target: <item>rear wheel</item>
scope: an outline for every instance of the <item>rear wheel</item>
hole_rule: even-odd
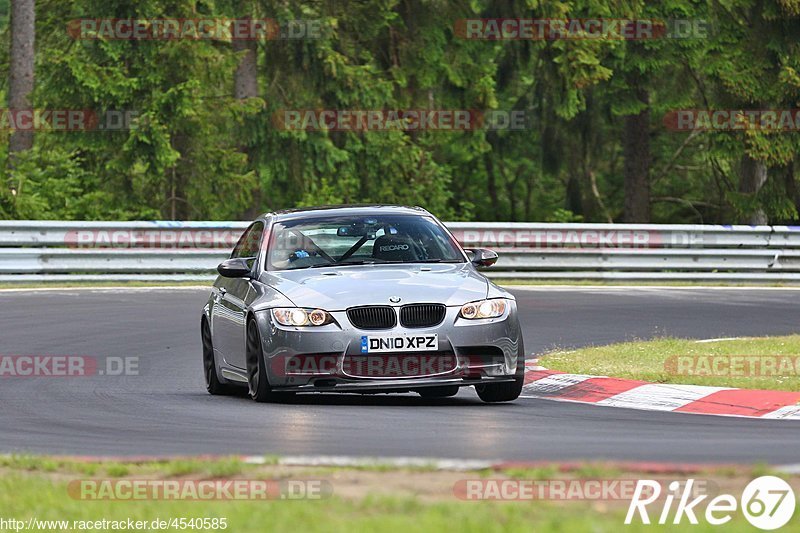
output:
[[[521,357],[518,363],[514,381],[494,384],[474,385],[480,399],[485,402],[491,403],[512,401],[518,398],[521,393],[524,382],[524,372],[525,368],[524,361]]]
[[[422,398],[442,398],[455,396],[459,390],[459,386],[440,386],[438,387],[428,387],[420,389],[416,391]]]
[[[239,392],[237,387],[228,384],[224,384],[220,382],[217,374],[211,334],[207,320],[204,318],[201,322],[201,335],[203,354],[203,360],[205,380],[207,391],[212,395],[231,395]]]

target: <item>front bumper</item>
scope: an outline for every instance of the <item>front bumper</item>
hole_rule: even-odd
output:
[[[513,381],[513,376],[506,376],[502,377],[482,378],[446,378],[442,377],[434,378],[414,378],[391,380],[370,380],[366,379],[356,381],[344,379],[315,379],[303,385],[276,386],[272,389],[278,392],[343,392],[366,393],[395,393],[408,392],[428,387],[455,386],[465,386],[507,382]]]
[[[458,317],[460,307],[448,307],[443,323],[433,328],[405,328],[399,325],[391,330],[359,330],[351,325],[345,311],[331,312],[336,322],[325,326],[297,328],[281,326],[274,322],[269,311],[257,312],[256,318],[262,333],[261,337],[271,386],[280,390],[362,392],[411,390],[429,386],[470,385],[494,382],[507,382],[514,379],[519,365],[524,365],[524,355],[515,302],[511,299],[506,314],[500,318],[470,321]],[[423,335],[438,333],[438,350],[418,353],[361,354],[362,335],[406,334]]]

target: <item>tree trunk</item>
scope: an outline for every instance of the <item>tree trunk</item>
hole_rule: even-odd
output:
[[[798,214],[795,219],[800,218],[800,191],[798,188],[794,171],[794,162],[790,161],[788,165],[784,176],[785,180],[785,186],[787,195],[792,202]]]
[[[234,75],[234,97],[239,100],[244,99],[258,97],[257,44],[256,40],[233,40],[232,45],[235,52],[244,52]],[[244,218],[251,219],[259,215],[261,211],[262,195],[260,180],[257,174],[258,182],[251,192],[252,199],[250,208],[245,211]],[[255,158],[254,147],[243,145],[238,149],[247,155],[248,167],[255,170],[253,165]]]
[[[531,221],[531,202],[533,194],[533,190],[535,178],[535,173],[530,173],[526,180],[525,202],[524,207],[524,211],[525,221]]]
[[[165,191],[167,196],[166,201],[162,210],[162,214],[170,220],[191,220],[190,206],[186,194],[187,184],[191,178],[184,173],[190,172],[191,165],[186,164],[187,160],[191,157],[190,145],[190,141],[187,135],[183,133],[176,133],[172,135],[170,143],[172,148],[180,154],[179,162],[174,166],[167,170],[168,176],[168,184],[169,190]]]
[[[762,161],[756,160],[746,154],[741,158],[740,169],[740,173],[739,192],[747,194],[756,195],[761,189],[767,179],[767,167]],[[759,207],[747,215],[746,223],[753,225],[764,225],[768,223],[768,219],[764,210]]]
[[[34,87],[34,75],[35,9],[35,0],[11,0],[11,39],[9,77],[8,106],[11,111],[31,109],[30,95]],[[33,146],[33,133],[30,129],[26,131],[16,130],[10,136],[8,151],[10,164],[13,164],[13,155],[17,152],[28,150]]]
[[[639,114],[626,116],[624,120],[623,145],[624,161],[624,184],[625,188],[624,211],[624,218],[627,223],[650,223],[650,181],[649,177],[651,160],[649,131],[650,123],[649,93],[640,87],[637,91],[637,98],[647,106]]]
[[[491,217],[500,218],[500,211],[498,194],[493,157],[494,150],[484,154],[484,160],[487,177],[487,190],[493,212]]]
[[[506,189],[509,200],[509,209],[510,221],[514,222],[518,221],[517,214],[517,207],[516,203],[517,195],[517,189],[519,181],[519,171],[516,172],[513,179],[507,176],[505,170],[500,173],[503,177],[506,185]],[[505,165],[501,165],[501,169],[505,169]]]
[[[570,160],[569,169],[565,190],[565,208],[576,215],[584,215],[583,197],[582,184],[577,166],[573,160]]]
[[[245,51],[235,72],[234,81],[234,95],[236,99],[244,99],[258,96],[257,67],[257,42],[254,40],[233,40],[233,47],[234,51],[239,52]]]

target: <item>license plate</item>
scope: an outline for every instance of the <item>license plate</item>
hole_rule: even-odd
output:
[[[394,335],[368,336],[361,336],[361,353],[413,352],[432,351],[438,350],[438,334],[413,335],[411,334],[398,334]]]

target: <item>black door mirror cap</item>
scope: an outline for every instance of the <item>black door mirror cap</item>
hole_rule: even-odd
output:
[[[489,267],[495,264],[498,259],[498,254],[492,250],[480,248],[475,249],[467,249],[467,251],[472,253],[471,263],[480,267]]]
[[[243,278],[251,276],[251,268],[248,264],[246,259],[240,258],[233,258],[222,262],[218,265],[217,270],[220,275],[227,278]]]

